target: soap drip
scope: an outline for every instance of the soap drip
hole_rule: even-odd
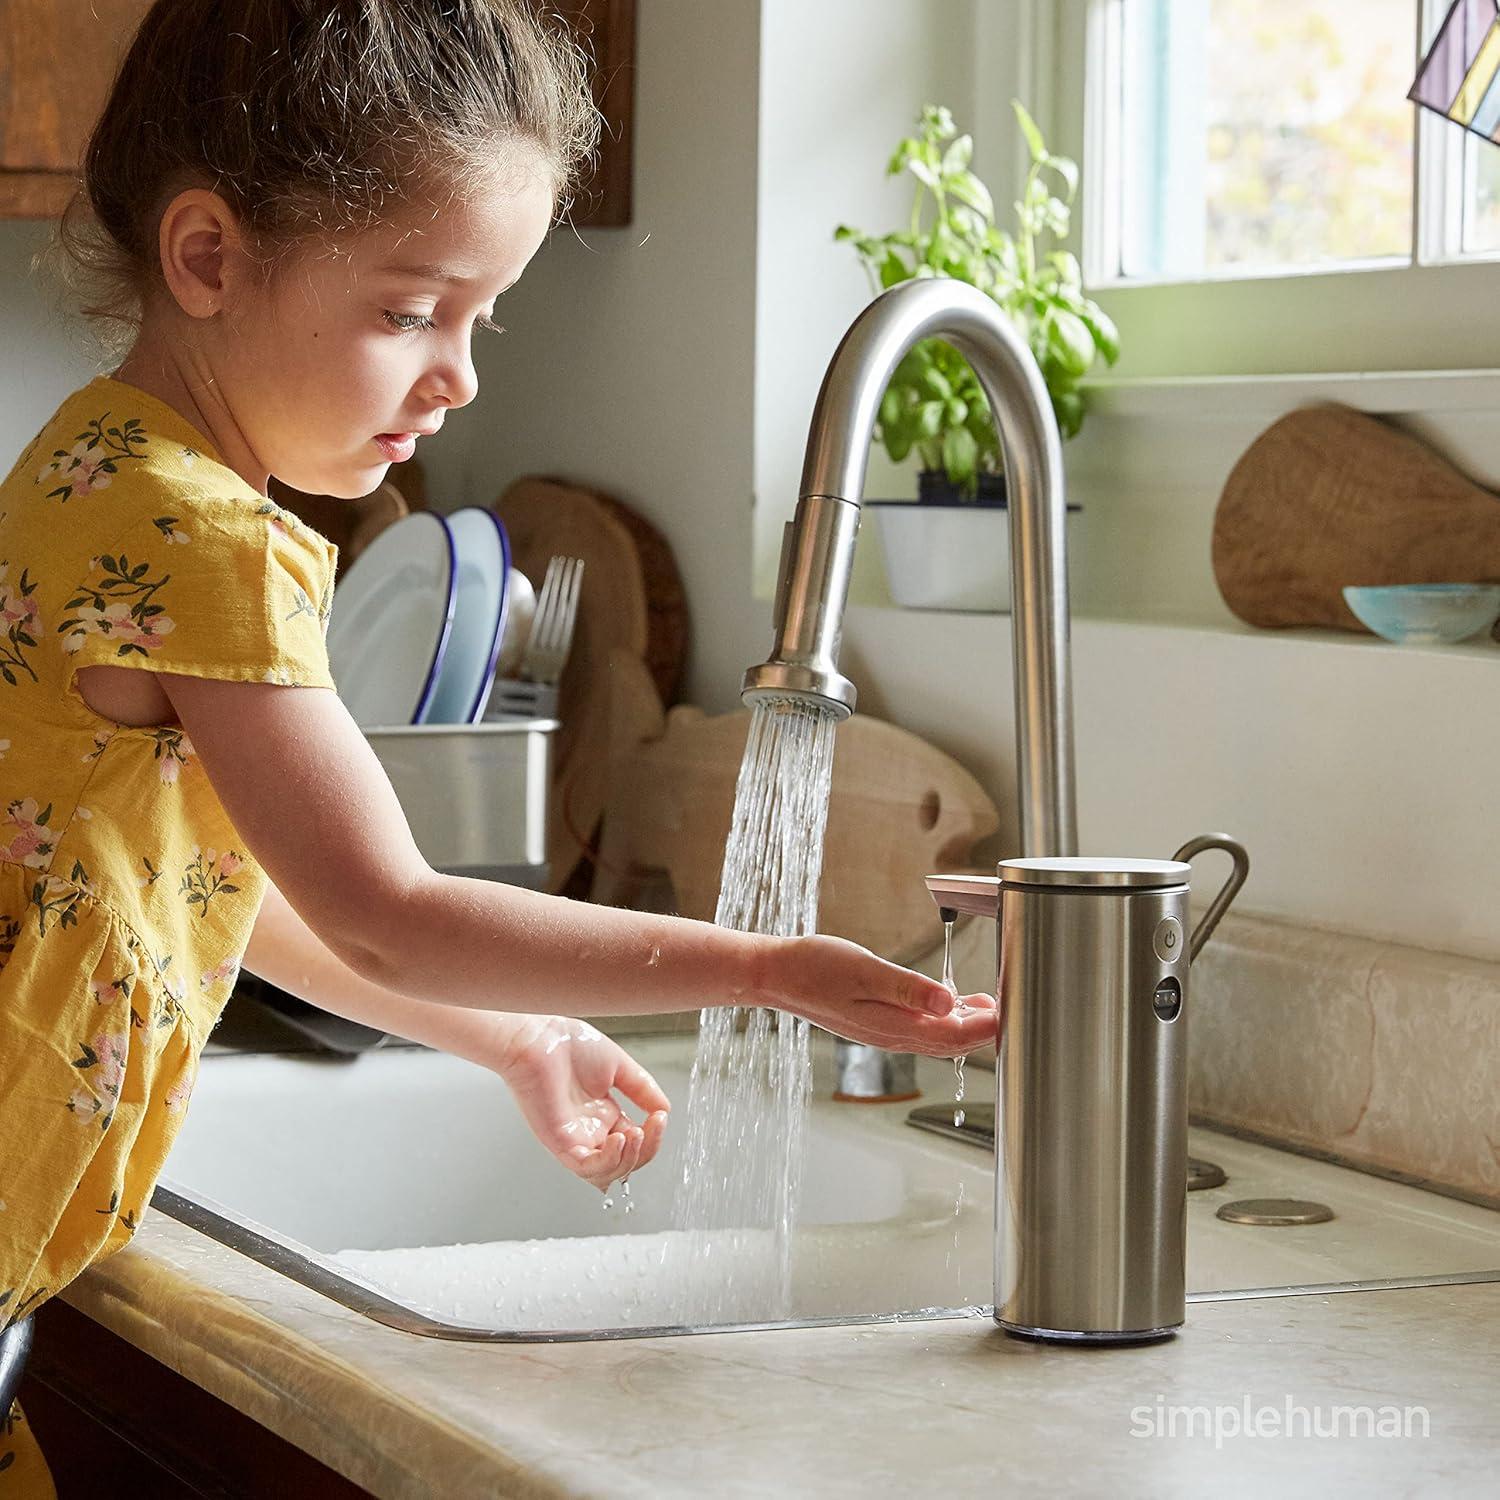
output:
[[[631,1196],[629,1174],[623,1180],[621,1186],[621,1191],[624,1198],[624,1211],[627,1215],[633,1212],[634,1206]]]

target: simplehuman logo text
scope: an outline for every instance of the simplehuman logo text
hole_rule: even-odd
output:
[[[1159,1394],[1154,1404],[1130,1408],[1130,1436],[1138,1438],[1211,1439],[1216,1449],[1233,1440],[1277,1438],[1348,1438],[1403,1439],[1430,1437],[1430,1414],[1425,1406],[1365,1405],[1305,1405],[1288,1394],[1280,1404],[1257,1404],[1248,1393],[1239,1404],[1172,1404]]]

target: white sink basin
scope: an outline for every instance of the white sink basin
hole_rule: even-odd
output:
[[[633,1180],[629,1216],[617,1191],[609,1213],[596,1190],[570,1177],[531,1137],[502,1082],[485,1070],[421,1048],[386,1047],[347,1062],[273,1055],[206,1056],[187,1122],[169,1161],[157,1204],[382,1320],[449,1336],[560,1332],[578,1336],[685,1325],[715,1288],[744,1283],[751,1289],[718,1323],[860,1319],[988,1306],[992,1298],[992,1154],[906,1125],[910,1105],[834,1104],[826,1075],[819,1080],[812,1111],[790,1309],[769,1307],[758,1288],[770,1249],[767,1235],[714,1240],[715,1257],[692,1254],[669,1220],[684,1129],[670,1130],[660,1158]],[[1500,1213],[1213,1132],[1193,1131],[1189,1148],[1226,1170],[1226,1185],[1188,1195],[1189,1294],[1212,1297],[1246,1291],[1500,1271]],[[1233,1199],[1266,1197],[1314,1199],[1334,1209],[1332,1222],[1299,1227],[1255,1227],[1221,1222],[1214,1210]],[[629,1047],[684,1109],[694,1037],[635,1037]],[[926,1103],[953,1096],[953,1067],[922,1059],[917,1070]],[[993,1100],[993,1074],[970,1068],[969,1099]],[[827,1072],[829,1042],[815,1044],[819,1075]]]

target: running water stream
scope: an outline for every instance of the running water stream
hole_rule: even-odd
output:
[[[673,1223],[687,1234],[673,1236],[673,1252],[718,1266],[715,1275],[682,1276],[679,1283],[702,1288],[683,1311],[683,1323],[701,1324],[788,1317],[791,1302],[792,1238],[798,1206],[805,1125],[811,1092],[809,1022],[757,1006],[704,1008],[687,1105],[683,1175],[674,1199]],[[739,775],[715,921],[735,930],[790,936],[814,933],[837,718],[832,712],[801,700],[775,699],[755,705]]]

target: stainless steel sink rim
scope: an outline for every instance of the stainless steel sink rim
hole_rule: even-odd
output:
[[[151,1206],[190,1228],[373,1321],[402,1332],[449,1341],[513,1344],[582,1342],[772,1331],[780,1329],[840,1328],[927,1321],[992,1319],[992,1306],[933,1308],[882,1314],[696,1326],[678,1325],[577,1330],[504,1330],[476,1328],[431,1318],[341,1275],[275,1239],[158,1182]],[[1189,1304],[1364,1291],[1381,1291],[1500,1282],[1500,1268],[1484,1271],[1194,1293],[1186,1295]]]

